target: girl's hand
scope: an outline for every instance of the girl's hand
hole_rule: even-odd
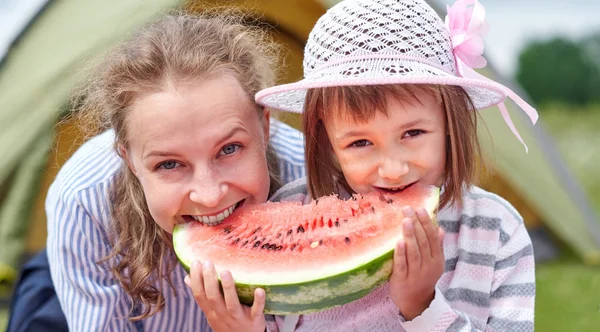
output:
[[[392,275],[390,279],[390,296],[406,320],[411,320],[420,315],[430,304],[434,297],[435,285],[445,270],[445,262],[442,245],[444,235],[443,230],[437,228],[432,222],[427,212],[421,208],[415,213],[411,207],[406,207],[402,210],[404,214],[403,225],[403,239],[399,240],[395,249]]]
[[[237,295],[233,278],[229,271],[222,271],[220,275],[223,292],[221,290],[214,265],[209,261],[205,261],[203,265],[198,261],[194,261],[189,274],[185,279],[186,284],[190,287],[197,303],[203,311],[209,324],[215,332],[228,331],[257,331],[261,332],[265,331],[266,324],[263,312],[265,304],[265,293],[263,289],[256,289],[254,295],[254,302],[252,308],[241,304]]]

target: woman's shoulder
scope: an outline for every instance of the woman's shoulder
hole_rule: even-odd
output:
[[[53,183],[52,188],[55,193],[59,193],[63,196],[71,196],[83,190],[89,189],[93,189],[99,186],[107,186],[114,181],[120,166],[120,159],[114,150],[114,131],[110,130],[93,137],[81,145],[60,169]]]
[[[291,201],[299,201],[303,202],[307,200],[309,196],[308,193],[308,188],[306,182],[306,178],[302,177],[292,182],[288,183],[283,186],[272,195],[268,200],[274,202]]]

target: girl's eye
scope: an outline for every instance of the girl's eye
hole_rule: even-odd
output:
[[[161,169],[170,170],[175,168],[179,166],[180,165],[178,162],[174,161],[167,161],[160,163],[157,167],[157,169]]]
[[[416,130],[411,130],[407,131],[404,135],[404,137],[415,137],[420,135],[424,133],[424,131],[419,129],[414,129]]]
[[[241,145],[236,143],[237,144],[231,144],[224,146],[221,150],[221,155],[230,155],[238,151],[241,147]]]
[[[364,147],[372,144],[371,142],[365,139],[363,139],[355,141],[350,144],[351,147]]]

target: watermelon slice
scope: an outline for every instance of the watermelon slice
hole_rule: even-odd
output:
[[[350,200],[341,200],[334,196],[325,197],[306,205],[296,202],[268,203],[238,208],[218,226],[206,226],[195,221],[175,226],[173,234],[174,249],[184,268],[188,270],[194,260],[212,260],[218,273],[225,269],[232,273],[240,300],[244,304],[252,305],[254,289],[260,287],[266,290],[265,312],[278,315],[301,314],[319,311],[347,303],[360,298],[388,280],[392,270],[393,250],[398,239],[402,237],[402,208],[407,205],[417,208],[424,206],[434,221],[439,199],[439,189],[435,187],[419,187],[413,186],[398,194],[384,197],[378,194],[356,195]]]

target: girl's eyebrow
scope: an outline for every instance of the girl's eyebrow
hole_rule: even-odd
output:
[[[417,125],[422,125],[433,124],[431,123],[435,122],[430,119],[421,117],[403,124],[398,127],[397,129],[400,130],[406,129],[412,127],[419,126]]]
[[[397,129],[399,131],[409,128],[414,127],[420,125],[431,124],[434,122],[430,119],[424,118],[417,118],[417,119],[410,121],[399,126]],[[336,135],[335,138],[337,140],[344,140],[362,136],[363,138],[368,132],[357,130],[352,130],[350,131],[344,132],[339,135]]]
[[[366,133],[362,131],[348,131],[350,132],[346,132],[340,135],[336,135],[335,138],[337,140],[344,140],[357,137],[365,136]]]

